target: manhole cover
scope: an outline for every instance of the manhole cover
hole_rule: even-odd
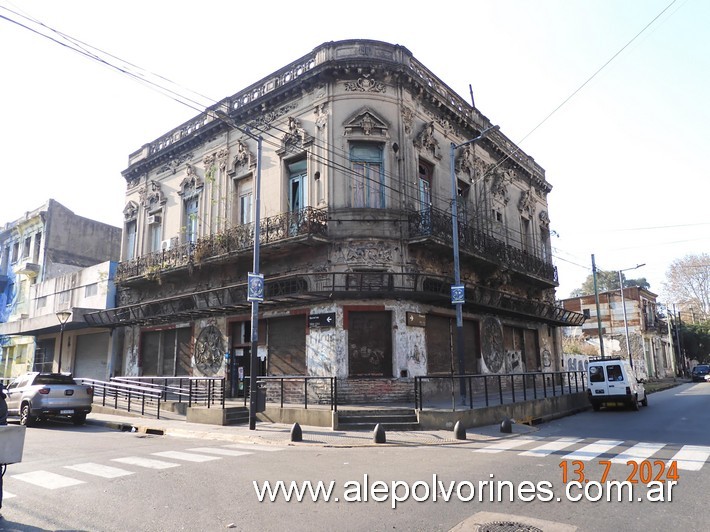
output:
[[[543,532],[542,529],[522,523],[510,521],[498,521],[482,524],[479,528],[479,532]]]

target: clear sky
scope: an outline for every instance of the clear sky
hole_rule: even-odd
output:
[[[439,4],[364,0],[343,4],[320,0],[251,2],[161,0],[108,2],[92,0],[0,0],[0,15],[20,20],[10,9],[164,78],[205,96],[203,106],[233,94],[328,41],[355,38],[375,39],[402,45],[468,102],[472,86],[476,107],[544,168],[553,189],[549,196],[553,251],[560,281],[557,297],[564,298],[590,274],[592,253],[599,269],[618,270],[645,263],[639,270],[626,272],[627,278],[648,277],[653,292],[660,293],[667,268],[673,259],[710,250],[710,216],[706,142],[710,139],[710,2],[703,0],[456,0]],[[0,224],[15,220],[52,197],[80,215],[120,227],[126,186],[120,172],[127,167],[129,154],[199,113],[129,77],[0,18],[0,149],[2,154]],[[630,41],[663,12],[636,40]]]

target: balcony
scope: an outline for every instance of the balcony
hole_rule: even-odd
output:
[[[557,270],[554,265],[528,252],[505,243],[497,238],[465,223],[459,221],[459,248],[462,256],[468,255],[478,258],[502,268],[507,268],[522,275],[535,278],[553,286],[558,284]],[[412,211],[408,213],[408,221],[410,241],[423,240],[434,240],[449,247],[453,245],[452,232],[452,218],[450,213],[434,209],[424,211]]]
[[[23,260],[16,265],[13,270],[16,275],[25,275],[28,277],[35,277],[38,275],[40,268],[39,264],[32,262],[28,260]]]
[[[222,232],[200,238],[195,241],[176,245],[167,249],[120,263],[117,268],[116,281],[118,283],[140,278],[154,279],[164,272],[183,268],[188,269],[196,265],[229,259],[252,252],[254,241],[254,223],[232,227]],[[284,213],[260,220],[260,245],[265,246],[293,241],[303,241],[313,237],[323,237],[327,235],[327,210],[307,208],[300,211]]]
[[[300,306],[328,301],[352,299],[406,299],[450,308],[450,294],[451,278],[416,273],[362,272],[323,272],[298,274],[265,279],[265,300],[259,305],[269,309],[283,309],[291,305]],[[149,325],[194,320],[207,316],[250,311],[250,304],[247,300],[246,281],[232,285],[86,314],[85,319],[91,326],[100,327],[104,326]],[[512,316],[531,318],[562,326],[578,326],[584,324],[585,316],[543,301],[526,299],[482,286],[466,287],[466,310],[472,312],[493,311]]]

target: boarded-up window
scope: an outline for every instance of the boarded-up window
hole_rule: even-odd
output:
[[[444,317],[428,315],[426,327],[427,357],[427,374],[434,374],[451,373],[452,369],[455,374],[460,374],[460,366],[458,358],[457,342],[458,334],[455,319]],[[480,366],[479,362],[481,355],[479,337],[479,323],[475,321],[463,320],[464,348],[464,374],[480,374]]]
[[[391,316],[389,312],[352,312],[348,313],[348,331],[349,376],[355,376],[392,377],[392,361]]]
[[[268,369],[269,375],[306,375],[306,369],[305,338],[306,318],[302,315],[291,317],[271,319],[268,322],[268,348],[269,354]]]
[[[142,333],[141,342],[141,374],[149,376],[170,376],[189,375],[191,371],[191,330],[186,328],[158,331],[150,331]]]
[[[509,326],[504,326],[504,343],[506,355],[506,371],[511,372],[532,372],[541,370],[541,359],[539,351],[538,331]]]

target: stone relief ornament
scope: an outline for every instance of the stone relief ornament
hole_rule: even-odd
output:
[[[365,108],[359,112],[345,124],[345,134],[348,136],[358,135],[363,136],[372,136],[387,137],[388,127],[386,123],[369,109]]]
[[[315,107],[316,121],[316,126],[320,131],[326,127],[328,118],[328,112],[326,104],[320,104]]]
[[[307,146],[312,143],[313,139],[301,126],[300,121],[291,116],[292,117],[288,117],[288,131],[282,136],[282,150],[285,151],[292,147],[299,149],[303,149]]]
[[[138,204],[132,201],[129,201],[124,208],[123,212],[125,221],[131,221],[136,219],[139,207]]]
[[[370,75],[364,75],[355,81],[345,81],[345,87],[346,91],[369,92],[373,92],[386,93],[386,85],[382,82],[370,78]]]
[[[414,111],[410,108],[406,106],[402,106],[401,109],[402,118],[405,129],[405,133],[410,134],[412,130],[413,119],[414,115]]]
[[[203,179],[196,174],[192,165],[187,165],[187,175],[180,183],[178,194],[184,198],[188,198],[193,196],[200,192],[204,185]]]
[[[496,172],[493,176],[491,184],[491,193],[493,197],[497,199],[507,206],[510,198],[508,190],[508,186],[509,182],[504,172]]]
[[[435,124],[433,121],[424,125],[422,130],[414,141],[414,145],[421,150],[431,152],[437,160],[441,160],[441,153],[438,140],[434,137],[435,129]]]
[[[535,200],[531,189],[526,191],[522,191],[518,205],[518,208],[521,213],[526,213],[530,216],[534,215],[536,210]]]
[[[502,329],[500,322],[496,318],[488,317],[483,321],[481,339],[482,356],[487,367],[491,373],[498,373],[503,368],[505,361],[505,354]]]
[[[338,249],[337,260],[342,263],[372,266],[390,263],[393,259],[393,251],[391,247],[383,242],[371,242],[366,241],[362,242],[350,242]]]
[[[229,152],[228,148],[222,148],[217,152],[216,157],[218,162],[218,166],[221,172],[223,172],[226,170],[228,157],[229,156]]]
[[[153,180],[152,180],[147,183],[147,185],[140,189],[139,193],[140,201],[144,208],[149,211],[164,205],[167,199],[164,196],[159,183]]]
[[[204,375],[209,376],[213,375],[219,371],[222,365],[224,357],[224,350],[222,334],[216,326],[210,325],[202,330],[196,342],[194,355],[196,368]]]
[[[550,221],[549,216],[547,211],[544,210],[539,213],[539,218],[540,222],[543,227],[549,227],[550,223]]]

